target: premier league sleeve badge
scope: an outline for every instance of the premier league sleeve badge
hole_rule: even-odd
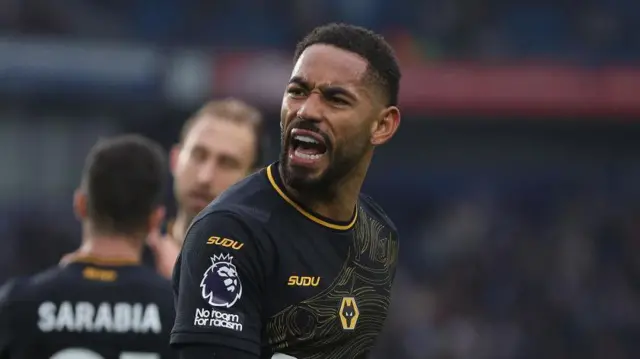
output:
[[[222,254],[220,255],[214,255],[211,259],[211,265],[205,272],[202,280],[200,284],[202,291],[202,296],[212,307],[221,307],[230,308],[242,297],[242,285],[236,267],[233,263],[233,257],[228,254]]]

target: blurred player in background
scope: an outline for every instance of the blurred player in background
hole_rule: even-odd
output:
[[[80,186],[74,197],[74,209],[82,224],[82,244],[78,250],[65,257],[59,266],[32,277],[15,279],[7,283],[0,292],[0,358],[112,359],[139,358],[157,359],[174,357],[168,345],[169,332],[173,323],[174,313],[170,282],[140,262],[142,249],[149,232],[160,225],[164,219],[163,190],[166,184],[166,160],[162,149],[157,143],[140,136],[126,135],[102,140],[93,147],[87,158]]]
[[[363,359],[367,357],[384,325],[398,256],[398,233],[393,223],[373,200],[360,192],[376,147],[387,143],[395,134],[400,122],[400,112],[397,106],[400,71],[392,49],[381,37],[365,29],[348,25],[333,24],[318,28],[299,43],[294,58],[296,62],[282,101],[280,160],[229,189],[196,217],[187,234],[174,275],[177,303],[177,315],[170,341],[185,359],[207,358],[262,359],[274,358],[323,359]]]
[[[150,236],[148,244],[152,251],[153,257],[145,259],[154,263],[159,272],[167,278],[171,277],[172,271],[183,241],[185,232],[194,217],[222,192],[260,167],[266,141],[263,135],[263,119],[261,113],[255,108],[242,101],[235,99],[225,99],[207,103],[197,113],[187,120],[182,129],[179,142],[171,151],[171,168],[174,179],[174,192],[177,203],[177,214],[174,220],[169,222],[164,236],[157,233]]]

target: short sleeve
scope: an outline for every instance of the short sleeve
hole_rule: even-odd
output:
[[[254,235],[257,231],[249,226],[235,214],[214,212],[205,215],[193,223],[186,236],[184,244],[174,272],[174,289],[176,298],[176,319],[171,336],[171,345],[176,346],[210,344],[225,346],[246,351],[256,355],[260,353],[262,302],[264,293],[265,273],[258,244]]]

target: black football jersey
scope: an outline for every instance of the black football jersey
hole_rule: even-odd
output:
[[[71,359],[75,358],[96,359],[154,359],[175,358],[177,354],[169,347],[169,335],[175,316],[170,282],[156,274],[153,270],[134,263],[114,260],[108,262],[90,258],[81,258],[62,266],[54,268],[32,277],[12,280],[3,286],[0,295],[0,357],[13,359],[40,358]]]
[[[390,293],[398,257],[398,234],[393,224],[380,208],[367,196],[361,195],[352,219],[347,222],[336,222],[307,210],[288,194],[279,176],[277,162],[230,188],[197,216],[187,234],[184,246],[174,272],[174,290],[176,294],[176,321],[171,336],[171,343],[176,346],[206,344],[230,347],[252,353],[256,358],[339,359],[357,359],[366,357],[383,327],[390,302]]]

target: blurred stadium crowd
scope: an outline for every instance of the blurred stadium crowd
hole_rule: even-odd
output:
[[[290,48],[305,33],[319,24],[336,20],[358,24],[382,32],[392,41],[403,56],[434,59],[485,59],[489,60],[522,59],[530,56],[591,63],[606,61],[632,61],[640,56],[640,31],[637,20],[640,4],[634,0],[546,1],[460,0],[398,1],[372,0],[343,1],[335,0],[270,1],[236,0],[232,1],[172,0],[93,1],[68,0],[53,2],[42,0],[4,0],[0,20],[6,30],[27,34],[42,34],[90,39],[102,38],[151,42],[164,45],[221,47],[238,49],[260,47]]]
[[[478,193],[436,206],[425,216],[421,240],[403,244],[417,252],[410,269],[400,277],[394,304],[396,311],[392,316],[389,339],[393,343],[380,358],[392,357],[400,348],[405,358],[631,358],[638,352],[637,337],[640,314],[638,288],[640,269],[637,253],[638,246],[637,199],[625,205],[601,193],[588,191],[565,198],[562,194],[531,193],[531,198],[507,198]]]
[[[617,121],[604,115],[594,122],[562,115],[525,120],[516,114],[507,119],[434,117],[427,113],[406,115],[398,138],[378,155],[366,190],[384,206],[401,230],[401,263],[388,330],[376,354],[376,359],[630,359],[640,357],[640,225],[640,190],[639,113],[630,121]],[[609,64],[640,65],[640,2],[633,0],[552,1],[446,0],[412,1],[358,0],[343,1],[225,0],[216,1],[174,0],[86,1],[4,0],[0,2],[0,32],[5,38],[38,37],[63,41],[73,39],[153,44],[162,48],[185,47],[221,49],[226,52],[267,49],[290,50],[301,35],[319,23],[338,20],[375,28],[390,37],[404,63],[419,63],[430,60],[494,61],[509,64],[514,61],[568,63],[574,66]],[[129,104],[115,116],[96,98],[94,110],[77,110],[73,102],[36,111],[59,119],[62,113],[69,118],[47,128],[47,119],[31,125],[22,138],[3,135],[3,169],[33,168],[18,175],[3,175],[0,227],[4,247],[0,255],[1,278],[32,273],[57,262],[60,256],[76,248],[79,233],[71,217],[70,194],[79,175],[79,164],[62,164],[58,160],[76,163],[95,138],[105,132],[138,131],[160,140],[168,149],[189,111],[154,101],[155,112],[148,112],[149,103]],[[51,199],[17,200],[15,194],[21,186],[49,186]],[[2,114],[22,118],[36,109],[0,98]],[[278,141],[277,106],[263,108],[271,121],[272,138]],[[110,118],[94,125],[81,123],[87,118],[99,118],[108,111]],[[57,140],[47,137],[57,133],[67,136]],[[137,122],[131,119],[139,114],[148,119]],[[34,136],[32,126],[43,133]]]

